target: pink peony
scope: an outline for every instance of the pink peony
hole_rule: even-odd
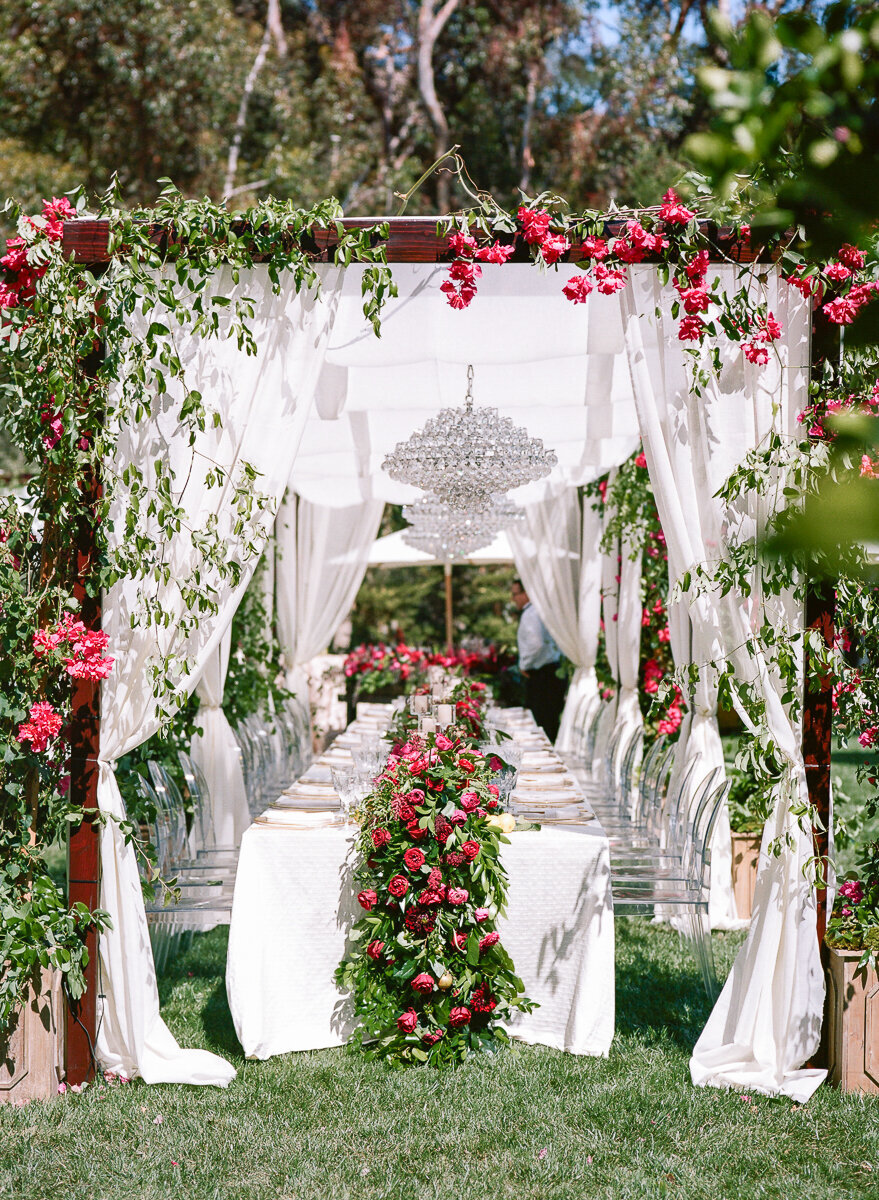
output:
[[[574,303],[584,303],[593,289],[593,285],[585,275],[580,275],[571,277],[562,289],[563,293],[568,300]]]
[[[494,946],[500,941],[500,936],[498,932],[494,931],[488,933],[479,940],[479,951],[482,953]]]
[[[486,908],[477,908],[474,913],[475,920],[479,923],[483,923],[489,919],[489,910]]]
[[[468,813],[459,808],[452,812],[448,819],[451,824],[455,826],[461,826],[466,823]]]
[[[447,900],[449,904],[456,906],[465,904],[469,898],[469,892],[463,888],[458,887],[454,888],[450,888],[447,893]]]
[[[462,793],[460,800],[461,808],[467,813],[474,811],[479,805],[479,797],[474,791],[467,791]]]

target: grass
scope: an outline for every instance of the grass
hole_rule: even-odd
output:
[[[547,1049],[519,1047],[446,1074],[421,1069],[398,1074],[337,1049],[244,1063],[224,998],[225,930],[202,935],[161,982],[164,1015],[180,1041],[231,1056],[240,1073],[226,1091],[175,1086],[105,1085],[21,1109],[0,1108],[0,1197],[33,1200],[50,1197],[227,1200],[285,1197],[301,1200],[501,1200],[560,1200],[680,1197],[689,1200],[726,1200],[734,1196],[841,1200],[879,1195],[879,1101],[822,1088],[808,1105],[692,1088],[687,1072],[688,1055],[708,1012],[692,963],[673,932],[636,918],[617,922],[617,1035],[608,1061],[573,1057]],[[727,970],[742,935],[716,934],[719,970]]]

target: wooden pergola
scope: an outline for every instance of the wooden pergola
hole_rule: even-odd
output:
[[[100,718],[100,680],[75,679],[73,685],[70,737],[70,797],[89,812],[70,836],[68,856],[69,903],[82,902],[92,911],[99,906],[99,840],[96,820]],[[832,734],[832,680],[826,678],[819,690],[804,692],[802,742],[810,800],[819,819],[814,834],[816,853],[823,860],[828,852]],[[446,235],[437,232],[438,218],[434,217],[346,218],[341,224],[346,231],[368,229],[387,224],[389,234],[383,242],[388,263],[441,263],[453,260]],[[68,1083],[80,1083],[92,1077],[97,1020],[97,934],[93,928],[88,935],[89,964],[85,971],[87,989],[79,1001],[70,1004],[66,1020],[66,1065]],[[111,258],[109,250],[110,223],[106,220],[78,219],[63,222],[63,254],[94,273],[104,271]],[[84,518],[76,534],[77,558],[76,596],[82,607],[83,621],[93,629],[101,625],[101,597],[89,595],[84,584],[94,564],[96,548],[92,523]],[[735,229],[702,220],[699,229],[708,242],[710,261],[716,264],[733,262],[743,264],[761,261],[760,253],[738,237]],[[827,646],[833,642],[835,594],[832,586],[808,580],[805,607],[805,627],[819,632]],[[824,362],[839,356],[839,331],[818,309],[812,315],[810,369],[813,378],[820,378]],[[320,262],[331,262],[337,238],[334,230],[316,230],[302,244]],[[101,494],[100,478],[93,478],[83,487],[83,514],[94,508]],[[175,243],[174,230],[153,225],[150,236],[159,250]],[[825,892],[818,891],[818,938],[822,942],[826,918]],[[607,221],[602,235],[607,238],[623,234],[626,221]],[[104,353],[101,347],[83,364],[86,374],[94,374]],[[531,261],[527,246],[517,244],[511,263]],[[575,262],[587,255],[575,244],[561,261]]]

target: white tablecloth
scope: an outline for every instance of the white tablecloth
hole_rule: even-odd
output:
[[[338,827],[308,830],[254,824],[244,835],[236,880],[227,965],[227,994],[236,1032],[248,1058],[264,1059],[277,1054],[342,1045],[354,1029],[350,1005],[334,984],[333,973],[344,955],[347,928],[360,914],[351,882],[351,834]],[[498,929],[530,997],[541,1004],[532,1015],[518,1015],[510,1030],[519,1038],[584,1055],[607,1055],[614,1031],[614,938],[608,842],[596,820],[584,826],[552,827],[511,834],[511,844],[502,850],[509,877],[508,916]]]

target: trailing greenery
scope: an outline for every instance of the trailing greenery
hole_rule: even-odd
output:
[[[224,712],[234,726],[250,715],[261,714],[269,719],[293,695],[280,681],[283,677],[280,646],[274,624],[273,597],[266,595],[265,580],[268,564],[263,555],[233,619],[231,629],[231,647],[223,701]]]

